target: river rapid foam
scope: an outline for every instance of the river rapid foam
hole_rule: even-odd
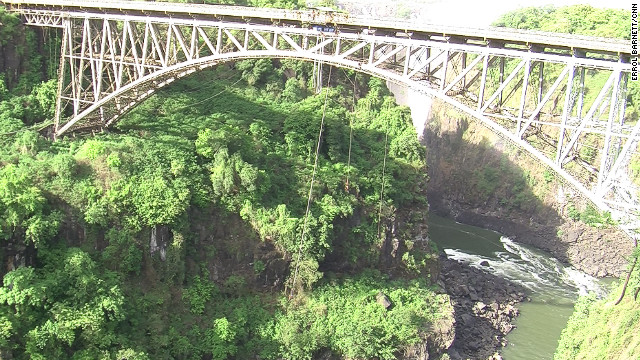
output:
[[[585,295],[590,292],[594,292],[599,296],[604,296],[606,292],[600,285],[596,278],[581,272],[570,266],[565,265],[556,259],[536,250],[517,243],[503,236],[499,239],[505,251],[495,251],[493,256],[487,256],[467,253],[459,249],[445,249],[448,258],[454,260],[462,262],[470,266],[487,271],[499,277],[507,279],[524,287],[532,292],[553,297],[559,296],[573,298],[579,295]]]

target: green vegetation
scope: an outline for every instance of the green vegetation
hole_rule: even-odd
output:
[[[116,274],[99,270],[88,254],[77,248],[51,249],[41,258],[42,265],[38,267],[21,267],[5,275],[3,281],[4,285],[0,290],[0,321],[2,325],[2,339],[0,345],[5,353],[21,354],[23,358],[40,359],[63,358],[72,354],[77,358],[97,358],[102,351],[111,349],[115,352],[122,350],[115,327],[126,318],[123,306],[125,300],[117,281]]]
[[[613,9],[595,8],[588,5],[577,5],[561,7],[549,6],[542,7],[532,7],[516,10],[503,15],[491,25],[493,26],[574,34],[624,39],[630,39],[631,34],[630,21],[628,21],[629,12],[621,9]],[[627,106],[625,114],[626,121],[636,121],[640,113],[640,86],[637,82],[629,81],[627,85]],[[606,80],[605,74],[587,74],[585,82],[588,89],[590,82],[600,89]],[[596,95],[587,91],[586,100]],[[584,152],[589,156],[590,149],[586,148]]]
[[[640,326],[640,307],[637,302],[638,290],[640,290],[640,275],[637,265],[631,276],[627,290],[627,294],[620,303],[616,304],[622,290],[622,285],[616,287],[607,298],[599,300],[593,295],[581,297],[575,306],[575,310],[562,334],[555,356],[555,360],[594,359],[636,359],[640,357],[640,337],[637,330]],[[633,257],[637,258],[639,254],[637,248]]]
[[[427,282],[434,258],[430,245],[417,241],[413,223],[420,223],[427,204],[422,190],[426,179],[425,150],[419,143],[406,108],[396,106],[383,81],[334,68],[330,86],[318,95],[310,91],[310,64],[277,60],[249,60],[220,66],[175,83],[147,100],[112,129],[95,136],[70,136],[53,143],[36,132],[52,117],[56,82],[46,80],[49,58],[43,56],[27,64],[17,82],[0,82],[0,252],[8,261],[0,291],[0,357],[18,359],[248,359],[307,359],[327,351],[346,357],[392,359],[406,347],[423,340],[430,324],[450,310],[446,296],[436,294]],[[309,215],[305,216],[322,114],[324,121]],[[36,39],[31,29],[0,27],[0,45],[22,31],[27,39]],[[382,251],[393,238],[400,242],[396,257]],[[375,301],[381,291],[394,305],[387,310]],[[15,44],[18,52],[35,45],[26,40]],[[372,267],[406,280],[390,280]],[[14,18],[2,13],[2,23],[13,24]]]
[[[588,225],[594,227],[599,228],[603,228],[611,226],[617,223],[611,218],[611,214],[608,212],[600,212],[594,207],[590,204],[587,205],[583,211],[577,209],[574,204],[569,204],[567,208],[567,216],[575,221],[579,220]]]
[[[630,39],[630,24],[628,11],[620,9],[613,9],[595,8],[589,5],[576,5],[561,7],[556,7],[549,5],[544,7],[531,7],[520,9],[503,15],[492,25],[500,27],[535,30],[605,37]]]
[[[441,316],[441,310],[448,309],[446,295],[436,295],[418,282],[407,283],[382,280],[379,273],[368,273],[362,276],[342,281],[333,281],[320,287],[302,306],[285,314],[279,314],[276,318],[275,330],[278,337],[284,340],[282,343],[291,358],[302,359],[309,358],[320,349],[327,348],[348,358],[364,358],[395,359],[398,351],[406,344],[415,344],[420,341],[420,334],[424,327]],[[387,310],[376,301],[376,295],[381,292],[386,295],[393,305]]]

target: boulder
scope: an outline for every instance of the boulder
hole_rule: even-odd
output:
[[[390,300],[384,293],[380,292],[378,292],[378,293],[376,296],[376,302],[381,305],[386,309],[388,309],[392,306],[392,302]]]
[[[474,307],[477,312],[481,312],[483,310],[487,307],[487,305],[481,301],[480,301],[476,303]]]

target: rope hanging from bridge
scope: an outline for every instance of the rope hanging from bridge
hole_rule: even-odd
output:
[[[353,119],[351,115],[349,118],[349,124],[350,132],[349,139],[348,158],[347,171],[345,187],[345,191],[349,193],[349,183],[350,171],[351,153],[352,149],[353,131],[352,121]],[[356,84],[357,72],[355,72],[354,76],[353,87],[354,85],[353,94],[353,111],[355,111],[356,103],[356,94],[355,96],[356,88]],[[344,73],[344,68],[343,71]]]
[[[381,232],[381,218],[383,201],[385,184],[385,180],[386,162],[387,154],[388,132],[389,127],[388,125],[385,134],[385,145],[383,161],[382,179],[381,188],[379,208],[378,223],[378,238],[380,238]]]
[[[49,55],[47,60],[46,58],[47,73],[47,77],[52,78],[53,78],[52,68],[52,64],[51,61],[53,58],[52,48],[50,39],[49,28],[44,27],[42,32],[43,38],[43,42],[44,44],[48,44],[48,49]]]
[[[317,170],[320,147],[324,126],[324,122],[326,114],[326,104],[327,104],[332,67],[329,67],[329,73],[327,81],[327,88],[325,91],[325,96],[322,111],[322,117],[318,137],[312,176],[308,195],[307,204],[301,237],[298,248],[297,257],[293,280],[291,287],[290,298],[292,297],[295,289],[300,266],[300,262],[305,238],[312,196],[313,187]]]
[[[61,54],[61,47],[63,39],[62,39],[60,30],[54,28],[52,29],[45,27],[43,30],[44,43],[48,44],[49,52],[49,57],[47,60],[47,67],[48,77],[52,79],[58,76],[60,63],[59,60],[63,54]],[[62,81],[64,79],[58,78],[58,81]]]
[[[8,11],[21,14],[26,25],[62,29],[52,36],[60,37],[59,64],[54,138],[80,129],[112,126],[136,105],[161,88],[188,74],[224,62],[250,58],[288,58],[330,63],[403,84],[440,99],[480,121],[494,132],[530,153],[586,197],[602,211],[611,211],[625,233],[633,239],[640,228],[635,215],[640,208],[640,202],[633,195],[637,188],[626,180],[628,163],[640,140],[640,122],[625,123],[625,88],[632,71],[630,46],[622,41],[501,29],[475,29],[394,22],[331,14],[333,32],[307,28],[309,23],[319,23],[316,12],[160,3],[139,1],[111,3],[47,1],[49,5],[26,0],[3,0]],[[579,152],[586,138],[596,138],[599,149],[592,164],[582,161]],[[535,126],[545,131],[553,143],[529,135]],[[495,59],[500,64],[518,64],[507,72],[496,72]],[[502,96],[510,87],[515,89],[508,104]],[[579,76],[580,82],[576,111],[574,85]],[[530,79],[537,62],[540,81]],[[585,71],[598,73],[597,79],[584,78]],[[558,78],[554,84],[543,89],[547,78]],[[184,34],[191,34],[195,45],[189,46]],[[597,173],[597,177],[584,177],[583,172]],[[498,103],[503,105],[502,111],[497,111]],[[519,102],[514,94],[521,93]],[[538,91],[526,91],[536,86]]]

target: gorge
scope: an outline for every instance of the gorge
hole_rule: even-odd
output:
[[[634,245],[612,223],[545,167],[476,122],[444,104],[407,94],[380,79],[350,70],[323,66],[324,89],[316,93],[313,64],[283,59],[251,59],[225,63],[181,79],[148,98],[113,128],[51,140],[45,135],[55,108],[58,35],[22,27],[19,19],[0,10],[0,71],[0,229],[3,285],[0,289],[0,357],[18,359],[482,359],[561,359],[585,357],[631,359],[638,353],[636,289],[639,283],[635,271],[621,306],[611,306],[617,287],[601,301],[596,294],[581,298],[556,351],[557,341],[577,294],[606,289],[591,277],[624,277]],[[635,111],[635,85],[630,85],[629,114]],[[606,314],[606,326],[593,314]],[[555,11],[530,11],[545,17]],[[297,6],[283,0],[279,6]]]

